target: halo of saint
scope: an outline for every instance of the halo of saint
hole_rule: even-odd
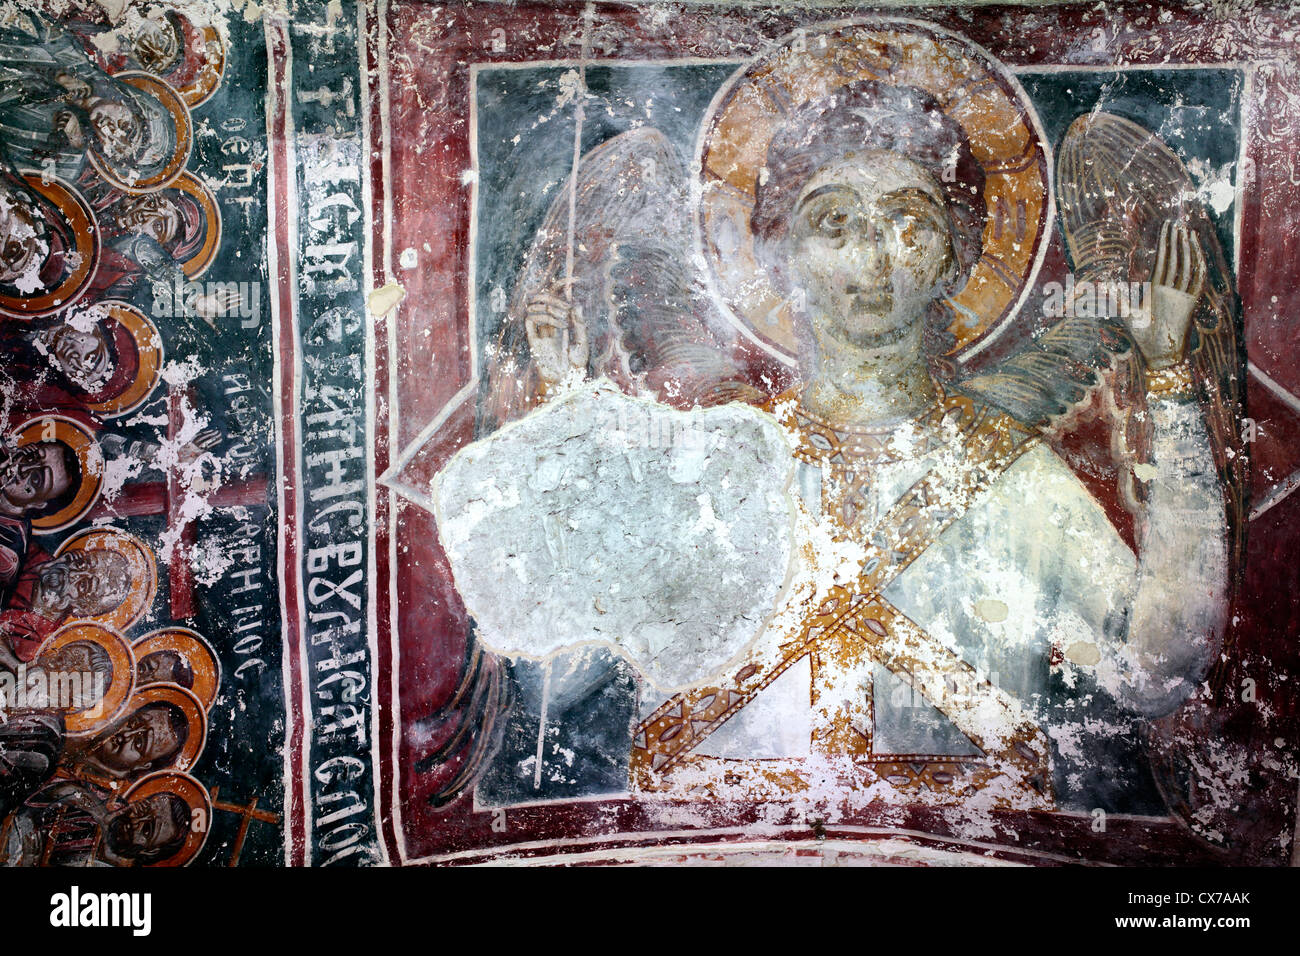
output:
[[[32,530],[40,534],[55,533],[71,527],[91,509],[98,498],[102,483],[104,467],[102,455],[93,435],[82,423],[62,415],[43,415],[20,424],[14,432],[15,443],[19,448],[32,444],[52,441],[71,449],[78,463],[79,485],[67,504],[55,511],[32,519]]]
[[[85,396],[85,408],[105,419],[121,417],[135,410],[149,398],[161,379],[161,371],[165,356],[162,338],[155,324],[139,309],[123,301],[107,300],[96,304],[95,308],[104,313],[100,325],[113,356],[113,371],[101,387]]]
[[[192,109],[208,101],[220,85],[226,62],[225,45],[218,30],[212,24],[199,22],[193,15],[170,9],[159,8],[143,19],[133,46],[137,66],[155,74],[175,88],[187,105]]]
[[[122,713],[135,688],[136,662],[130,643],[118,632],[98,624],[76,621],[62,628],[52,636],[39,655],[38,663],[50,673],[59,675],[92,674],[103,677],[102,696],[83,701],[81,706],[68,708],[64,712],[65,731],[69,737],[81,737],[97,733],[116,720]]]
[[[966,202],[987,212],[977,260],[966,281],[944,300],[954,343],[949,355],[970,354],[1012,321],[1046,253],[1052,215],[1048,146],[1025,90],[988,53],[966,39],[929,25],[902,19],[886,19],[833,23],[786,37],[764,55],[742,67],[717,91],[700,130],[693,187],[696,237],[706,265],[706,276],[726,317],[776,355],[793,365],[800,350],[795,305],[779,289],[760,260],[751,223],[758,188],[771,173],[765,165],[774,139],[793,113],[865,83],[907,94],[918,90],[961,128],[982,176],[964,176],[955,156],[941,178],[945,186],[973,193]],[[865,132],[890,121],[867,106],[859,111]],[[906,142],[914,131],[904,128],[887,132]]]
[[[153,706],[162,705],[176,708],[184,718],[186,729],[185,737],[169,768],[186,772],[196,764],[205,747],[207,730],[207,714],[202,702],[190,691],[174,684],[156,684],[136,690],[125,706],[127,716]]]
[[[226,64],[226,45],[216,26],[191,12],[185,12],[155,4],[147,7],[124,28],[125,35],[118,35],[119,49],[107,54],[98,44],[90,43],[90,51],[110,74],[116,76],[127,70],[144,70],[161,78],[176,90],[192,110],[209,100],[220,86]]]
[[[87,153],[90,163],[104,180],[112,186],[130,194],[148,193],[168,186],[178,179],[187,164],[193,146],[193,125],[188,106],[177,91],[159,77],[143,71],[127,70],[114,76],[144,118],[147,129],[144,146],[129,164],[124,164],[107,157],[93,147]]]
[[[157,571],[153,551],[140,539],[131,533],[111,528],[90,528],[75,533],[63,542],[55,553],[56,558],[72,552],[112,551],[125,558],[129,581],[123,601],[112,610],[87,620],[122,632],[126,631],[144,615],[152,604],[157,588]]]
[[[185,207],[186,219],[186,236],[194,236],[183,245],[178,261],[188,279],[196,279],[206,272],[214,260],[221,241],[222,231],[221,213],[214,193],[200,177],[185,170],[170,188]]]
[[[61,772],[109,791],[122,792],[149,773],[160,770],[189,771],[198,761],[206,745],[207,715],[202,703],[190,691],[172,684],[156,684],[134,690],[115,720],[101,727],[94,735],[78,739],[63,761]]]
[[[179,867],[188,865],[201,851],[209,833],[212,814],[212,801],[207,789],[190,774],[175,770],[164,770],[147,775],[132,785],[123,796],[128,804],[141,802],[164,795],[170,795],[184,802],[189,813],[190,824],[183,844],[176,852],[149,865],[159,867]]]
[[[156,683],[174,683],[189,690],[202,702],[205,709],[210,711],[219,693],[221,682],[221,668],[219,660],[211,645],[197,632],[185,627],[167,627],[147,633],[136,640],[133,645],[141,687]]]
[[[29,319],[52,314],[76,301],[93,282],[101,259],[102,238],[92,207],[77,189],[57,177],[29,170],[16,174],[0,170],[0,232],[5,240],[5,261],[0,267],[0,316]]]

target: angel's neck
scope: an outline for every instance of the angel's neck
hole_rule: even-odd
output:
[[[872,428],[885,428],[914,417],[930,406],[938,398],[921,342],[923,323],[918,323],[897,341],[868,347],[854,344],[831,332],[818,330],[817,353],[811,369],[806,372],[808,383],[800,398],[807,409],[830,424]]]

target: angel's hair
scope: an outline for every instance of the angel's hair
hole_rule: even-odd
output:
[[[796,200],[805,185],[819,170],[851,154],[871,151],[892,152],[911,160],[929,172],[942,193],[960,273],[952,287],[959,289],[980,256],[986,212],[983,196],[984,173],[961,126],[945,114],[936,100],[921,89],[863,80],[848,85],[828,96],[805,104],[787,115],[773,138],[766,157],[766,176],[760,178],[750,222],[757,256],[779,290],[789,291],[785,270],[785,242]],[[937,330],[946,323],[937,316],[929,325]],[[929,348],[947,352],[938,341]]]

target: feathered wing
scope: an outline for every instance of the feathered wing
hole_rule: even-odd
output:
[[[688,185],[684,166],[672,144],[656,129],[645,127],[619,134],[583,155],[573,180],[571,233],[569,190],[555,197],[527,254],[509,300],[504,321],[489,350],[477,429],[481,435],[516,417],[540,402],[540,379],[529,354],[525,317],[529,302],[541,294],[566,295],[583,311],[590,347],[587,375],[608,377],[628,391],[646,391],[671,404],[706,403],[716,384],[737,376],[729,356],[731,332],[705,297],[691,254],[692,242]]]
[[[1157,135],[1133,122],[1112,114],[1097,112],[1078,117],[1067,132],[1058,157],[1058,188],[1063,226],[1069,251],[1079,280],[1126,282],[1153,274],[1162,224],[1173,219],[1184,222],[1194,230],[1207,257],[1207,282],[1195,314],[1188,348],[1190,361],[1224,494],[1233,568],[1240,569],[1247,521],[1248,461],[1240,432],[1246,371],[1240,328],[1240,311],[1231,271],[1216,231],[1181,160]]]
[[[1137,513],[1145,499],[1145,486],[1135,478],[1134,465],[1149,461],[1151,438],[1148,418],[1140,413],[1145,407],[1143,372],[1136,348],[1125,328],[1113,320],[1073,316],[1064,318],[991,371],[956,383],[957,389],[1005,411],[1021,423],[1062,440],[1089,414],[1100,415],[1110,436],[1109,449],[1118,482],[1119,502],[1131,513]]]
[[[1068,254],[1078,283],[1130,283],[1152,275],[1162,226],[1168,220],[1187,222],[1196,233],[1207,258],[1207,285],[1194,316],[1189,355],[1224,494],[1234,573],[1239,575],[1247,520],[1248,461],[1239,425],[1243,411],[1245,360],[1241,346],[1240,313],[1230,270],[1217,234],[1180,159],[1160,138],[1136,123],[1103,111],[1076,118],[1058,150],[1057,197]],[[1133,465],[1149,460],[1151,419],[1145,414],[1146,372],[1130,333],[1116,316],[1069,316],[991,372],[957,383],[960,389],[1000,407],[1030,426],[1058,433],[1068,430],[1089,398],[1099,394],[1111,427],[1111,449],[1121,481],[1121,500],[1134,511],[1143,499],[1143,483],[1133,479]]]
[[[1123,280],[1152,274],[1162,224],[1169,219],[1187,223],[1195,232],[1206,255],[1207,281],[1195,314],[1188,347],[1191,367],[1223,492],[1229,539],[1233,598],[1239,593],[1248,518],[1249,460],[1241,431],[1246,373],[1239,303],[1223,247],[1182,161],[1157,135],[1122,117],[1100,112],[1079,117],[1069,129],[1059,155],[1060,206],[1069,252],[1081,279]],[[1235,698],[1229,678],[1234,658],[1227,646],[1207,681],[1211,698],[1190,700],[1180,710],[1143,728],[1153,777],[1172,814],[1205,840],[1222,846],[1232,828],[1223,825],[1224,807],[1215,804],[1215,795],[1239,790],[1224,780],[1210,781],[1219,766],[1245,766],[1243,753],[1225,761],[1228,737],[1221,732]]]
[[[1206,255],[1206,286],[1195,311],[1188,347],[1189,360],[1223,493],[1229,540],[1233,599],[1239,594],[1248,517],[1249,459],[1240,428],[1244,412],[1245,366],[1239,302],[1222,244],[1182,161],[1158,136],[1130,120],[1100,111],[1077,117],[1058,150],[1057,196],[1067,251],[1078,283],[1127,283],[1153,275],[1162,225],[1171,219],[1190,225]],[[1124,504],[1136,510],[1144,485],[1133,478],[1133,465],[1149,458],[1151,417],[1146,414],[1146,371],[1129,331],[1115,317],[1067,317],[990,373],[958,383],[959,388],[1000,407],[1027,424],[1058,434],[1068,431],[1092,396],[1103,395]],[[1216,766],[1243,766],[1243,754],[1225,763],[1223,724],[1230,710],[1232,656],[1227,646],[1207,680],[1210,697],[1189,700],[1179,711],[1143,726],[1153,778],[1173,815],[1208,842],[1224,845],[1223,807],[1214,805],[1214,795],[1229,791],[1224,782],[1203,780]]]
[[[684,166],[670,142],[654,128],[641,128],[615,136],[581,157],[572,185],[572,232],[570,228],[570,190],[561,190],[553,201],[527,253],[508,300],[503,324],[489,345],[475,423],[475,437],[483,437],[542,402],[541,378],[530,354],[525,320],[528,304],[540,294],[565,295],[582,310],[589,341],[588,377],[608,377],[626,391],[652,394],[665,403],[685,407],[752,398],[758,391],[743,383],[730,356],[732,331],[710,303],[691,257],[692,241],[688,186]],[[449,701],[418,724],[437,744],[416,769],[448,776],[430,800],[436,806],[448,805],[473,787],[500,748],[515,690],[508,667],[481,648],[471,633],[459,685]]]
[[[1027,345],[986,372],[953,383],[957,389],[1005,411],[1025,425],[1045,433],[1068,458],[1072,435],[1095,434],[1097,424],[1109,438],[1110,465],[1101,470],[1116,475],[1118,501],[1132,516],[1141,513],[1146,497],[1145,484],[1135,478],[1134,466],[1150,461],[1151,443],[1150,419],[1145,413],[1145,375],[1140,353],[1120,317],[1076,314],[1072,310]],[[1090,200],[1095,190],[1079,173],[1087,164],[1078,157],[1079,145],[1073,129],[1058,154],[1057,197],[1067,248],[1077,279],[1130,281],[1130,243],[1112,210]],[[1060,285],[1065,275],[1051,276]]]

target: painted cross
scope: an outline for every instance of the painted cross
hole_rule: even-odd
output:
[[[187,555],[197,542],[196,523],[183,512],[186,494],[177,469],[168,468],[165,481],[131,483],[129,493],[109,503],[102,501],[88,514],[90,519],[166,514],[168,529],[181,529],[176,552],[168,567],[170,614],[175,621],[190,618],[195,613],[193,572]],[[267,481],[264,475],[246,479],[225,481],[217,488],[205,494],[206,504],[215,509],[264,504],[267,499]],[[177,439],[184,422],[184,407],[193,397],[193,389],[170,387],[167,396],[168,416],[167,439]]]
[[[258,797],[254,797],[250,803],[244,806],[218,800],[220,786],[210,788],[210,793],[213,809],[236,814],[241,818],[232,849],[232,854],[228,866],[232,867],[237,866],[251,821],[255,820],[277,826],[281,819],[280,815],[263,810],[257,810]]]

